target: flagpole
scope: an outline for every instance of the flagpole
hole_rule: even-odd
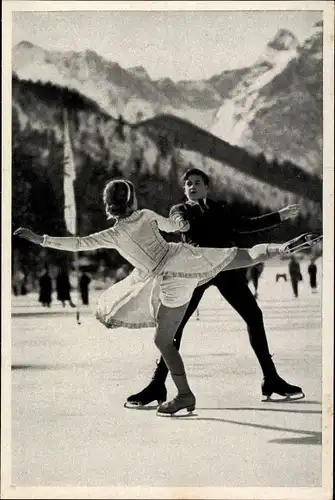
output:
[[[66,106],[63,110],[64,124],[64,207],[64,216],[67,229],[73,236],[77,237],[77,215],[74,188],[74,182],[76,175],[74,160],[69,130],[69,124]],[[78,325],[80,325],[80,289],[79,266],[79,256],[78,252],[74,252],[74,259],[73,263],[75,272],[77,297],[76,304],[76,320]]]
[[[76,316],[77,324],[79,325],[81,324],[80,317],[80,286],[79,267],[79,257],[78,252],[74,252],[74,264],[76,280],[77,285],[76,290],[77,294],[76,307]]]

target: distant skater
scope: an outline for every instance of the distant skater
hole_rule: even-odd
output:
[[[40,290],[39,297],[39,301],[43,306],[44,307],[50,307],[52,300],[52,281],[47,269],[44,269],[39,279],[39,284]]]
[[[317,267],[315,263],[315,259],[312,259],[308,267],[309,280],[310,286],[312,290],[312,293],[316,293],[317,285]]]
[[[299,282],[302,281],[302,276],[299,262],[298,261],[295,256],[291,256],[289,263],[289,273],[293,291],[294,296],[297,297],[299,296]]]

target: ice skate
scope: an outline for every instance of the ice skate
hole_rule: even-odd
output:
[[[196,401],[194,394],[190,392],[186,394],[179,394],[172,400],[163,404],[159,405],[157,412],[157,416],[171,416],[177,414],[183,410],[186,410],[188,415],[192,414],[195,409],[195,405]],[[181,414],[184,415],[184,413]]]
[[[159,405],[167,400],[167,391],[164,383],[157,381],[154,378],[143,390],[138,393],[132,395],[128,397],[126,403],[125,401],[124,407],[129,408],[142,408],[156,401]]]
[[[321,241],[323,237],[322,235],[314,233],[305,233],[291,240],[284,244],[282,251],[282,253],[286,255],[290,255],[298,251],[304,250],[310,248]]]
[[[269,377],[264,377],[262,385],[262,395],[267,397],[262,402],[276,402],[293,401],[305,398],[305,396],[302,390],[299,386],[295,386],[287,383],[287,382],[277,375]],[[272,394],[276,394],[280,397],[272,397],[271,398]]]

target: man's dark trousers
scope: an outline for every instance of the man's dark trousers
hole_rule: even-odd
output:
[[[216,286],[220,293],[244,320],[247,325],[250,343],[256,355],[262,369],[264,375],[272,374],[275,370],[269,351],[263,320],[263,314],[245,279],[245,275],[243,270],[232,270],[230,271],[224,271],[220,273],[210,281],[203,285],[196,288],[193,294],[184,317],[177,331],[174,339],[174,343],[177,349],[179,349],[184,328],[187,323],[197,308],[202,298],[205,291],[211,286]],[[168,370],[163,359],[161,358],[157,367],[155,375],[155,379],[164,382],[168,374]]]

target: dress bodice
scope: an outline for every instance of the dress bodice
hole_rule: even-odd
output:
[[[45,235],[42,245],[58,249],[73,251],[86,251],[95,250],[101,248],[109,248],[116,249],[130,264],[139,269],[149,272],[153,271],[166,255],[169,248],[169,244],[159,231],[170,232],[180,231],[186,223],[182,219],[177,217],[171,218],[166,218],[148,209],[134,211],[128,218],[118,220],[112,228],[84,237],[53,237]]]
[[[168,250],[168,243],[164,238],[160,232],[158,223],[156,219],[152,217],[152,213],[149,211],[135,211],[131,216],[126,219],[120,219],[114,227],[114,231],[115,247],[123,257],[129,261],[133,266],[146,271],[152,271],[166,255]]]

